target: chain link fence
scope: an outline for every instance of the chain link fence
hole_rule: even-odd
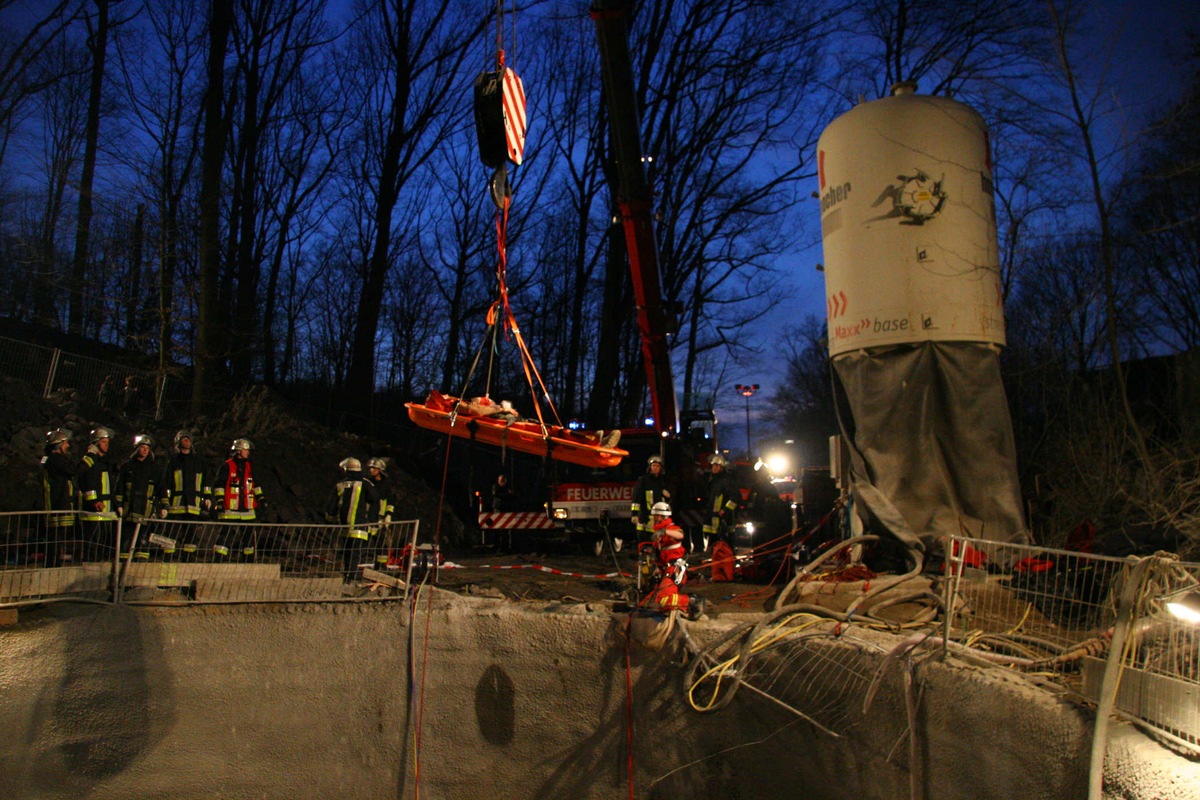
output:
[[[402,596],[414,569],[427,570],[418,540],[419,522],[414,520],[351,528],[344,525],[300,525],[161,520],[124,520],[111,515],[93,515],[87,521],[72,513],[54,512],[0,513],[0,607],[68,600],[85,600],[110,603],[154,603],[287,602],[354,599],[364,596],[364,586],[372,585],[371,597]]]

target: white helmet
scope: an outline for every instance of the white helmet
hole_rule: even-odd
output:
[[[246,438],[236,438],[231,445],[231,451],[243,450],[252,450],[253,448],[252,442]]]
[[[662,457],[658,455],[651,455],[647,460],[647,465],[651,466],[654,464],[664,465],[664,461]]]
[[[151,435],[144,433],[135,436],[133,440],[134,446],[135,448],[141,445],[145,445],[152,448],[154,444],[154,441]]]
[[[347,457],[340,462],[339,466],[343,471],[352,472],[360,472],[362,468],[361,462],[357,458],[351,457]]]
[[[55,446],[64,442],[69,442],[73,436],[68,429],[62,428],[57,428],[47,433],[47,438],[46,445]]]
[[[726,467],[728,465],[728,461],[725,457],[718,453],[713,455],[710,459],[710,466]]]
[[[382,473],[386,473],[387,469],[387,463],[385,459],[380,457],[373,457],[368,460],[367,464],[368,468],[378,469]]]
[[[90,432],[89,441],[92,444],[98,443],[101,439],[112,439],[113,435],[110,429],[103,427],[97,427]]]
[[[651,509],[651,514],[654,515],[671,516],[671,508],[669,504],[665,502],[659,501],[654,504]]]
[[[184,429],[176,432],[173,442],[174,446],[178,447],[183,438],[193,439],[190,431]]]

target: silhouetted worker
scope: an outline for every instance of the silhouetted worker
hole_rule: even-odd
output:
[[[141,397],[139,387],[137,386],[136,377],[132,374],[126,376],[122,392],[122,412],[126,419],[133,421],[141,411]]]
[[[361,463],[357,458],[349,457],[339,463],[342,474],[327,505],[326,514],[327,521],[345,526],[340,553],[344,579],[349,580],[355,576],[367,548],[371,533],[370,529],[378,520],[378,498],[373,484],[363,476]]]
[[[491,487],[491,510],[498,512],[512,510],[514,503],[514,497],[505,474],[499,474]]]
[[[100,407],[106,411],[114,411],[117,403],[117,393],[118,391],[115,379],[111,374],[105,376],[98,393],[98,400]]]

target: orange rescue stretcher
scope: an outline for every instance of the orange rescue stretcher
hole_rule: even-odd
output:
[[[543,425],[537,421],[520,420],[514,413],[487,413],[488,408],[480,408],[480,401],[462,401],[434,390],[423,403],[406,403],[410,419],[420,427],[457,437],[553,459],[595,468],[616,467],[629,452],[613,446],[605,446],[598,435],[573,431],[558,425]],[[485,400],[493,409],[501,410],[500,406]]]

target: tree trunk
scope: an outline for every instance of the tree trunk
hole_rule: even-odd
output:
[[[76,335],[82,333],[86,269],[89,258],[90,228],[93,215],[93,191],[103,85],[106,66],[106,56],[109,27],[109,0],[94,0],[97,12],[95,29],[91,29],[91,17],[87,18],[89,36],[87,45],[92,57],[85,135],[85,144],[79,190],[78,214],[71,274],[68,320],[68,330]]]
[[[198,301],[198,340],[192,401],[193,415],[203,413],[205,401],[217,375],[218,356],[216,352],[217,331],[215,324],[220,256],[219,225],[221,179],[225,148],[226,120],[223,112],[224,98],[224,62],[234,15],[233,0],[213,0],[209,27],[208,84],[204,100],[205,127],[202,146],[200,205],[200,239],[199,243],[200,289]]]

